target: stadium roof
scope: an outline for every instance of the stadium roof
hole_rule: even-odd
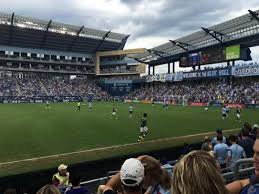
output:
[[[151,49],[148,49],[144,52],[140,54],[133,56],[138,60],[143,62],[156,65],[166,63],[171,62],[173,58],[188,51],[192,52],[203,49],[209,47],[219,45],[228,45],[229,43],[233,43],[233,41],[239,40],[243,38],[250,37],[254,35],[259,35],[259,10],[255,11],[249,10],[249,13],[244,15],[216,25],[207,28],[201,27],[201,30],[191,34],[175,40],[169,40],[169,42],[158,46]],[[255,43],[248,44],[248,46],[252,46],[259,45],[259,41]]]
[[[116,33],[110,31],[106,31],[89,28],[83,26],[79,26],[61,23],[50,20],[49,21],[45,20],[22,16],[19,16],[14,14],[0,13],[0,44],[4,45],[22,47],[37,48],[57,50],[76,52],[87,53],[93,53],[99,51],[105,51],[123,49],[129,35],[127,35]]]

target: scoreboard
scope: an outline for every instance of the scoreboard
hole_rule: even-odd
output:
[[[181,57],[179,63],[180,67],[191,67],[201,65],[212,64],[225,62],[231,60],[251,60],[250,52],[246,50],[251,50],[248,48],[243,48],[242,49],[240,45],[234,45],[234,46],[213,48],[206,49],[206,50],[194,53],[188,53],[188,52]]]

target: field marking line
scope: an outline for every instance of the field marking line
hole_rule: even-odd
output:
[[[146,141],[140,144],[141,143],[132,143],[117,145],[99,148],[95,148],[86,150],[76,151],[67,153],[59,154],[52,155],[39,157],[27,159],[18,160],[0,163],[0,166],[11,164],[20,163],[24,162],[35,161],[43,159],[53,158],[57,158],[61,156],[66,156],[76,154],[85,153],[89,152],[100,151],[118,148],[121,148],[129,146],[137,145],[141,145],[149,143],[159,142],[163,141],[174,140],[185,138],[188,138],[198,136],[214,134],[216,132],[205,132],[207,133],[202,133],[189,135],[174,137],[164,138]],[[235,128],[237,129],[231,129],[225,130],[222,132],[229,132],[238,130],[240,128]]]

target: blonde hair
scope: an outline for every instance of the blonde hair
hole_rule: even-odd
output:
[[[177,194],[210,194],[208,193],[215,194],[226,194],[228,193],[225,187],[224,181],[222,176],[219,171],[217,163],[214,157],[210,153],[203,151],[193,151],[183,157],[176,165],[173,171],[172,188],[172,193]]]
[[[60,194],[60,192],[57,187],[56,187],[53,185],[47,184],[49,185],[46,185],[39,190],[38,190],[36,194]]]

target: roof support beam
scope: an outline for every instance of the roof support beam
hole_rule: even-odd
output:
[[[52,20],[50,20],[47,25],[46,28],[45,33],[44,33],[41,45],[41,47],[44,46],[47,38],[48,32],[52,22]]]
[[[84,28],[84,24],[79,30],[77,33],[77,38],[83,30]]]
[[[145,64],[149,64],[149,63],[141,60],[133,57],[127,56],[129,58],[133,59],[138,62],[141,63]]]
[[[126,37],[122,39],[122,42],[118,48],[118,50],[123,50],[124,47],[126,43],[128,38],[129,38],[130,35],[127,35]]]
[[[83,31],[84,27],[83,25],[78,31],[76,36],[72,41],[68,47],[67,49],[68,51],[71,50],[79,36],[82,31]]]
[[[51,25],[52,21],[51,19],[47,25],[46,30],[47,33]]]
[[[187,48],[191,45],[177,41],[169,40],[172,44],[177,46],[181,48],[187,52],[188,52],[189,49]]]
[[[13,26],[14,22],[14,13],[13,11],[11,18],[11,26]]]
[[[111,32],[111,29],[109,32],[108,30],[104,36],[103,36],[101,41],[100,42],[97,46],[95,50],[95,52],[97,52],[105,40]]]
[[[154,54],[160,57],[164,57],[162,56],[164,55],[160,54],[161,52],[150,49],[144,49],[147,50],[150,54]]]
[[[10,45],[12,44],[13,36],[13,32],[14,28],[13,30],[14,23],[14,19],[15,15],[13,11],[11,18],[11,24],[9,36],[9,41],[8,41]]]
[[[254,19],[256,19],[259,23],[259,14],[251,10],[248,10],[248,11]]]
[[[201,27],[201,29],[211,36],[218,41],[218,42],[223,43],[223,37],[222,39],[223,35],[223,34],[219,32],[212,30],[206,29],[208,28]]]

